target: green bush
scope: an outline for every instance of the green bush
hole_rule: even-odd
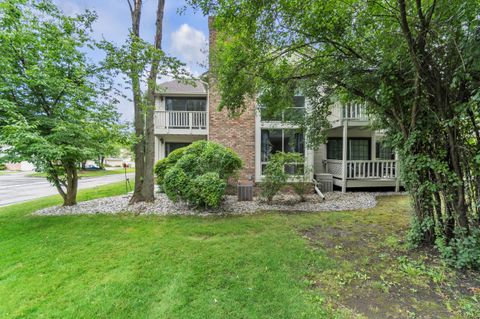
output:
[[[226,189],[227,184],[226,181],[220,178],[218,172],[209,172],[199,176],[192,181],[191,186],[191,190],[188,195],[189,197],[189,201],[194,205],[198,207],[218,207],[222,199]]]
[[[0,164],[0,170],[6,170],[6,165],[1,163]]]
[[[155,169],[157,181],[162,187],[169,198],[174,201],[183,200],[197,207],[218,207],[222,199],[226,189],[228,178],[233,177],[242,166],[242,161],[233,151],[219,144],[207,141],[197,141],[186,147],[177,150],[171,153],[167,158],[157,162]]]
[[[173,167],[168,169],[165,175],[163,189],[170,200],[176,202],[181,199],[187,196],[191,193],[187,188],[189,187],[189,179],[183,170],[177,167]]]
[[[437,238],[435,244],[440,253],[445,260],[456,268],[469,268],[480,269],[480,231],[477,229],[473,229],[470,235],[458,234],[447,244],[447,242],[444,238],[440,237]]]
[[[302,163],[304,162],[302,154],[296,153],[287,153],[279,152],[272,155],[266,165],[264,174],[264,178],[261,185],[261,196],[269,202],[273,201],[273,198],[286,184],[288,180],[289,176],[285,171],[285,165],[290,163]],[[299,187],[298,190],[300,192],[303,190]]]
[[[298,175],[296,175],[293,179],[292,187],[295,192],[300,198],[301,202],[305,201],[305,195],[311,191],[313,186],[311,178],[312,169],[309,167],[304,166],[303,169],[302,174]]]
[[[168,168],[173,167],[178,160],[182,156],[184,151],[185,151],[185,147],[174,150],[169,155],[169,156],[161,160],[157,161],[154,168],[154,172],[156,176],[156,180],[158,185],[163,186],[164,177],[166,173]]]

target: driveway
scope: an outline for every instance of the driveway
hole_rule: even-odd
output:
[[[0,175],[0,207],[38,198],[58,194],[56,188],[49,183],[44,177],[28,177],[27,175],[33,172],[15,172],[17,173],[5,174]],[[97,177],[83,178],[79,180],[79,189],[89,188],[125,180],[124,174],[116,174]],[[134,178],[134,172],[127,175],[131,182]]]

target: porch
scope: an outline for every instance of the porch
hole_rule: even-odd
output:
[[[334,185],[341,187],[344,192],[346,188],[377,187],[395,187],[397,192],[399,189],[399,173],[398,160],[329,160],[324,160],[325,170],[327,174],[332,174]]]

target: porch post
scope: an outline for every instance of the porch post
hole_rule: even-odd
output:
[[[395,151],[395,192],[399,192],[400,186],[400,169],[399,160],[398,151]]]
[[[342,193],[346,193],[347,181],[347,157],[348,143],[347,145],[348,137],[348,121],[344,119],[343,126],[343,131],[342,140],[343,144],[342,151]]]
[[[376,160],[376,131],[372,131],[371,138],[371,160],[374,161]]]

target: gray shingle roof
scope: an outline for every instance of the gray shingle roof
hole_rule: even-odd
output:
[[[205,83],[200,80],[195,80],[195,86],[183,83],[176,80],[166,82],[158,84],[159,88],[163,88],[162,90],[158,90],[158,95],[177,94],[207,94],[207,88]]]

